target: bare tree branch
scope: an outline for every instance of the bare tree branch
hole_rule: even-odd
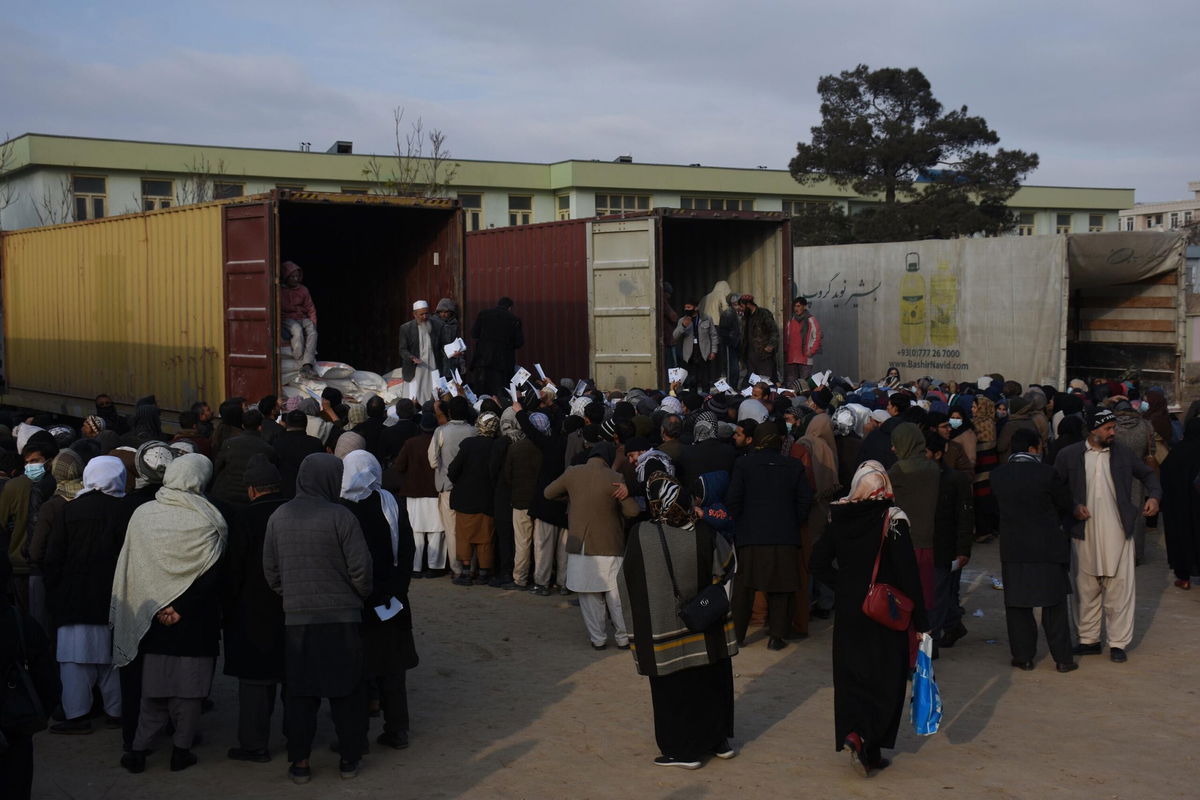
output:
[[[446,136],[439,128],[426,132],[420,117],[405,130],[403,123],[405,110],[398,106],[393,111],[394,131],[394,153],[388,161],[390,170],[375,156],[371,157],[361,174],[373,183],[372,190],[377,194],[400,196],[426,197],[441,196],[447,193],[460,164],[450,162],[450,154],[446,147]],[[425,146],[431,147],[427,155]]]
[[[74,206],[74,193],[72,181],[69,175],[61,175],[56,183],[44,185],[41,197],[35,200],[33,207],[40,226],[60,224],[72,221]]]

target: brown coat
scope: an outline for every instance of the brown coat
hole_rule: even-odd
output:
[[[546,498],[552,500],[566,497],[568,501],[568,528],[567,553],[603,556],[622,556],[625,548],[625,530],[623,516],[633,518],[641,512],[637,504],[631,497],[618,501],[612,495],[613,491],[625,482],[622,476],[608,467],[602,458],[590,458],[585,464],[569,467],[562,475],[547,486],[544,492]]]

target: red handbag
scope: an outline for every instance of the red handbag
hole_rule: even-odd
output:
[[[892,630],[902,631],[909,628],[914,603],[907,595],[892,585],[876,581],[879,569],[882,553],[889,527],[890,518],[885,514],[883,530],[869,586],[861,608],[864,614],[872,620]]]

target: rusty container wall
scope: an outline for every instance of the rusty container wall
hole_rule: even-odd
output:
[[[522,320],[526,345],[517,353],[517,361],[533,372],[533,363],[540,363],[551,378],[583,378],[588,374],[589,351],[588,329],[586,220],[571,220],[470,232],[466,234],[466,281],[467,299],[463,337],[468,343],[468,358],[474,345],[468,334],[478,312],[494,305],[502,295],[514,300],[513,310]]]
[[[5,233],[2,240],[3,289],[7,356],[5,401],[73,414],[91,413],[93,396],[104,391],[120,403],[132,403],[137,397],[154,394],[163,410],[182,411],[199,398],[214,401],[223,394],[223,345],[221,225],[221,204],[213,203],[94,221]]]

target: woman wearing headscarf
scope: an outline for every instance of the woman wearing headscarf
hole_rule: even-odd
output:
[[[93,731],[88,717],[91,710],[93,687],[99,687],[111,725],[120,719],[122,711],[119,681],[113,667],[113,637],[108,628],[105,607],[125,530],[121,499],[125,489],[125,469],[118,459],[110,457],[95,458],[84,468],[81,491],[53,521],[46,545],[43,567],[49,610],[58,627],[57,655],[63,687],[62,707],[66,720],[50,727],[52,733],[85,734]]]
[[[889,583],[913,600],[912,629],[924,632],[928,627],[922,595],[922,588],[905,513],[893,504],[893,491],[888,475],[879,462],[866,461],[857,469],[848,497],[831,505],[830,522],[823,537],[813,546],[812,569],[817,577],[834,588],[836,610],[832,644],[836,750],[848,749],[855,764],[864,774],[887,767],[890,761],[882,757],[881,749],[894,747],[903,708],[907,699],[907,680],[911,667],[911,631],[894,631],[865,616],[862,609],[877,557],[880,561],[877,582]]]
[[[155,396],[151,395],[137,400],[134,408],[132,429],[126,434],[121,437],[121,444],[135,448],[148,441],[166,441],[167,437],[162,432],[160,418],[160,411],[157,405]]]
[[[40,506],[32,534],[25,542],[25,556],[30,568],[29,611],[48,634],[54,629],[47,609],[45,577],[42,567],[51,532],[61,516],[67,503],[75,498],[83,489],[82,477],[85,461],[75,450],[68,449],[60,452],[51,464],[50,473],[55,482],[55,494]]]
[[[879,382],[879,386],[884,389],[893,389],[899,386],[901,382],[901,378],[899,370],[895,367],[891,367],[887,371],[883,379]]]
[[[1086,437],[1084,420],[1079,416],[1073,414],[1063,418],[1056,429],[1056,437],[1048,449],[1045,459],[1045,463],[1053,465],[1059,452],[1071,445],[1083,441]]]
[[[127,709],[127,713],[138,713],[139,723],[131,748],[120,761],[132,773],[144,771],[147,752],[158,734],[172,722],[174,727],[170,770],[179,771],[197,763],[191,750],[204,699],[210,692],[219,644],[221,604],[219,563],[224,553],[228,530],[224,517],[202,494],[212,475],[212,463],[200,454],[187,454],[172,461],[165,469],[163,484],[154,501],[141,506],[131,517],[112,586],[109,614],[113,631],[113,655],[116,666],[128,665],[138,654],[143,658],[141,709]]]
[[[499,430],[499,416],[492,412],[485,412],[476,419],[477,434],[463,440],[455,457],[447,469],[447,475],[453,484],[450,496],[450,508],[455,512],[457,540],[456,555],[462,566],[462,573],[451,581],[459,586],[490,583],[495,560],[494,534],[495,486],[501,465],[494,464],[492,453]],[[479,571],[477,577],[471,579],[472,560],[477,562]]]
[[[1200,473],[1200,418],[1193,417],[1187,424],[1182,442],[1172,449],[1161,465],[1161,477],[1163,496],[1161,511],[1165,527],[1164,533],[1169,564],[1175,576],[1174,584],[1178,589],[1191,590],[1191,575],[1200,574],[1200,494],[1196,491],[1195,482]]]
[[[1144,412],[1145,419],[1149,421],[1154,430],[1155,436],[1155,457],[1160,465],[1176,442],[1166,399],[1164,394],[1159,388],[1149,390],[1144,397],[1149,408]]]
[[[647,481],[647,494],[651,520],[637,525],[629,536],[617,582],[626,628],[629,632],[637,673],[649,677],[656,739],[660,752],[654,764],[695,769],[709,756],[727,759],[736,755],[728,740],[733,734],[734,693],[731,657],[739,651],[731,617],[700,634],[690,631],[679,616],[679,604],[673,591],[671,571],[681,598],[690,599],[708,584],[720,581],[733,567],[732,547],[705,522],[694,520],[686,493],[674,478],[659,472]]]
[[[976,460],[974,486],[976,542],[987,543],[994,540],[998,527],[998,513],[995,500],[990,487],[990,473],[998,464],[996,422],[996,403],[984,395],[976,395],[973,403],[972,422],[976,436]]]
[[[366,449],[366,440],[360,435],[350,431],[344,431],[337,439],[333,449],[333,454],[343,459],[352,452]]]
[[[382,469],[376,457],[362,449],[345,456],[341,487],[342,502],[357,518],[371,555],[373,590],[364,603],[362,634],[367,675],[376,681],[385,728],[377,740],[379,744],[396,749],[408,747],[409,719],[405,672],[418,664],[412,632],[412,619],[408,593],[416,547],[406,515],[401,512],[394,496],[382,488]]]

